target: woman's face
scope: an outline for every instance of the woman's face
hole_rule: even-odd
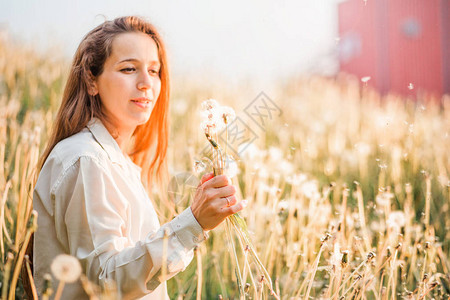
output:
[[[104,112],[120,135],[131,135],[137,126],[147,122],[160,93],[161,83],[159,75],[160,65],[157,46],[154,40],[147,35],[141,32],[130,32],[120,34],[115,37],[112,44],[112,53],[106,60],[104,65],[102,74],[97,77],[94,84],[94,88],[99,94],[102,104]]]

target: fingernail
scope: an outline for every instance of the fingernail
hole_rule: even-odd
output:
[[[241,202],[243,207],[245,208],[248,204],[248,200],[242,200]]]

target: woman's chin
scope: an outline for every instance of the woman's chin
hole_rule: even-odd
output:
[[[150,118],[151,114],[152,113],[147,113],[149,114],[141,115],[136,119],[137,123],[137,126],[142,125],[148,122]]]

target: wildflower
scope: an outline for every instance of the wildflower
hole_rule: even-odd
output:
[[[362,156],[368,156],[372,151],[371,146],[369,144],[362,142],[360,142],[354,145],[354,146],[358,153]]]
[[[438,284],[439,286],[439,282],[435,281],[430,284],[430,289],[434,289]]]
[[[276,147],[270,147],[268,151],[269,156],[270,160],[274,162],[278,162],[283,158],[283,154],[281,150],[282,149],[280,149]]]
[[[283,159],[279,164],[279,169],[282,170],[283,174],[291,174],[294,170],[294,166],[288,161]]]
[[[389,192],[381,192],[383,193],[379,193],[376,197],[376,203],[381,206],[388,206],[390,205],[390,201],[394,198],[394,194],[393,194]]]
[[[52,279],[50,274],[46,273],[43,277],[44,278],[43,289],[43,298],[46,299],[53,294],[52,283]]]
[[[255,144],[246,142],[241,144],[238,147],[238,152],[240,157],[245,160],[253,161],[261,158],[262,156],[262,152]]]
[[[230,107],[225,106],[221,106],[223,107],[220,107],[220,115],[224,123],[227,125],[233,121],[236,117],[235,111]]]
[[[62,254],[56,257],[53,261],[51,265],[51,270],[54,276],[60,281],[70,283],[74,282],[80,277],[82,269],[80,264],[78,260],[74,257],[70,255]]]
[[[281,212],[286,211],[288,209],[289,205],[289,201],[287,200],[280,200],[282,201],[278,202],[278,210]]]
[[[211,110],[220,106],[216,99],[207,99],[201,103],[201,106],[202,110]]]
[[[194,164],[193,168],[196,173],[200,173],[204,171],[206,167],[206,166],[202,161],[198,160],[197,159],[194,163]]]
[[[326,233],[325,234],[321,239],[322,244],[323,243],[330,239],[332,237],[331,234],[329,234],[328,232]]]
[[[213,120],[208,119],[201,122],[200,127],[202,130],[203,131],[208,134],[211,135],[217,132],[217,129],[216,122]]]
[[[318,184],[316,181],[312,180],[311,180],[303,183],[301,187],[301,191],[304,196],[310,199],[316,199],[320,198],[320,194],[318,188]]]
[[[291,176],[287,176],[286,178],[286,182],[292,185],[297,186],[301,185],[301,184],[307,180],[307,176],[304,174],[299,173]]]
[[[334,246],[334,250],[330,258],[330,263],[333,267],[335,270],[339,270],[341,266],[343,255],[343,254],[340,250],[340,245],[337,241]]]
[[[375,253],[371,251],[370,251],[367,256],[367,261],[371,261],[375,256]]]
[[[394,211],[390,213],[386,222],[388,228],[393,230],[397,232],[400,232],[400,229],[405,226],[406,220],[404,212],[400,211]]]
[[[203,121],[201,124],[202,129],[206,132],[206,127],[214,128],[215,132],[219,131],[225,128],[227,126],[226,125],[221,115],[221,113],[220,108],[214,108],[214,109],[206,111],[202,113],[203,117]]]
[[[228,107],[221,107],[215,99],[208,99],[202,103],[203,114],[204,118],[201,127],[204,132],[207,139],[212,146],[212,151],[217,155],[213,155],[213,167],[215,175],[227,174],[229,178],[236,175],[238,171],[237,165],[233,158],[226,154],[227,150],[225,147],[225,154],[217,141],[213,138],[219,138],[213,135],[226,126],[235,119],[235,114],[234,110]],[[250,241],[250,238],[245,220],[237,213],[232,215],[226,220],[227,224],[227,234],[230,239],[231,235],[230,229],[234,228],[241,242],[240,245],[246,244],[249,250],[248,251],[264,274],[261,278],[262,282],[267,284],[272,294],[276,295],[273,289],[270,276],[258,257],[254,248]],[[242,284],[243,280],[239,270],[239,262],[237,258],[234,243],[230,243],[232,249],[233,248],[234,257],[236,262],[239,286],[241,294],[245,294],[244,288]],[[228,133],[225,138],[228,140]],[[281,225],[279,226],[282,231]]]
[[[387,253],[386,256],[387,258],[391,257],[392,253],[391,249],[388,245],[386,252]]]
[[[223,129],[226,125],[223,118],[223,109],[216,100],[212,99],[208,99],[202,103],[202,111],[201,113],[203,118],[203,122],[201,124],[201,129],[206,133],[212,134],[217,132]],[[226,114],[230,114],[229,110],[226,110]]]
[[[350,251],[347,250],[343,251],[343,253],[341,263],[341,267],[344,268],[347,266],[348,262],[348,256],[349,252]]]

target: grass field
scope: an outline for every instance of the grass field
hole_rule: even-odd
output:
[[[249,200],[249,206],[241,215],[246,219],[253,243],[271,276],[275,290],[282,299],[447,299],[450,295],[450,197],[450,136],[450,96],[434,99],[419,91],[412,91],[418,99],[391,95],[381,96],[354,78],[342,75],[335,78],[293,78],[279,82],[277,90],[267,96],[271,101],[264,100],[244,85],[229,90],[226,84],[205,87],[200,80],[174,79],[171,109],[171,134],[169,154],[170,173],[176,189],[178,198],[163,196],[175,190],[173,184],[154,197],[163,223],[187,206],[192,193],[191,185],[201,175],[193,171],[194,161],[203,158],[206,141],[200,129],[199,105],[205,98],[215,98],[234,108],[246,131],[247,147],[236,141],[229,145],[231,154],[234,149],[240,172],[234,179],[240,198]],[[23,298],[23,290],[19,275],[20,267],[25,263],[24,248],[34,227],[30,221],[32,209],[32,175],[38,158],[45,144],[59,103],[70,62],[58,57],[57,53],[36,54],[32,49],[2,37],[0,41],[0,144],[1,248],[0,277],[2,299]],[[243,269],[245,295],[239,295],[235,268],[223,225],[210,233],[210,238],[197,249],[194,260],[186,270],[169,281],[169,295],[175,299],[273,299],[261,283],[261,276],[253,263]],[[268,110],[261,109],[265,116],[250,117],[249,109],[264,102],[275,104],[272,116]],[[237,250],[242,265],[248,254],[246,250]]]

